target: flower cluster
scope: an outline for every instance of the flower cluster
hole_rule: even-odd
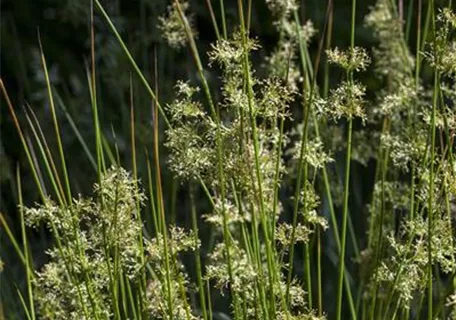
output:
[[[336,88],[331,91],[328,99],[327,114],[336,120],[343,118],[349,118],[347,119],[358,117],[366,121],[366,114],[363,108],[365,92],[365,87],[359,83],[353,83],[344,81]]]
[[[159,28],[161,29],[163,37],[170,47],[177,49],[184,47],[187,43],[187,33],[184,25],[181,20],[182,20],[181,13],[178,11],[181,10],[183,15],[183,19],[186,19],[186,21],[190,27],[190,31],[196,36],[196,30],[192,27],[193,23],[192,16],[188,16],[186,13],[189,8],[188,2],[184,1],[179,4],[180,9],[176,3],[173,4],[168,7],[168,14],[159,18]]]
[[[408,48],[404,39],[403,24],[401,20],[398,16],[393,4],[388,0],[378,0],[365,19],[366,25],[372,29],[376,38],[378,39],[378,47],[373,50],[375,64],[376,73],[386,77],[396,85],[401,83],[403,79],[411,74],[414,66],[414,60]]]
[[[131,280],[137,279],[143,266],[141,246],[139,237],[141,225],[138,220],[138,210],[144,200],[144,196],[137,186],[137,182],[124,169],[112,167],[102,177],[100,183],[95,185],[94,190],[96,196],[92,199],[80,197],[67,206],[60,206],[49,200],[36,208],[26,208],[25,216],[29,225],[37,226],[41,221],[61,237],[57,246],[46,251],[50,260],[37,274],[35,282],[37,293],[36,297],[39,311],[44,318],[57,319],[71,318],[87,319],[87,308],[93,308],[93,314],[104,317],[110,317],[113,313],[113,300],[109,291],[115,262],[118,272],[122,272]]]
[[[292,91],[297,91],[303,79],[299,66],[297,51],[301,42],[308,44],[317,32],[313,24],[310,20],[306,21],[304,25],[298,25],[293,17],[298,7],[296,0],[267,0],[266,3],[274,15],[275,19],[274,24],[280,35],[279,42],[273,51],[266,59],[265,67],[270,74],[283,80]]]
[[[339,65],[342,68],[348,71],[365,71],[370,63],[370,58],[368,54],[365,49],[359,47],[355,47],[345,52],[340,50],[340,49],[336,47],[327,51],[327,54],[329,62]]]
[[[425,55],[430,62],[431,66],[436,68],[441,72],[445,74],[450,74],[454,76],[456,73],[456,40],[454,37],[454,33],[456,30],[456,15],[448,8],[444,8],[437,17],[436,32],[434,43],[430,44],[428,49]]]
[[[266,0],[266,3],[268,7],[275,15],[282,16],[289,16],[293,11],[298,9],[299,7],[296,0]]]
[[[381,264],[376,272],[376,279],[380,282],[385,282],[389,284],[393,294],[397,294],[400,302],[407,309],[414,294],[425,289],[427,282],[426,274],[429,262],[428,257],[428,220],[418,217],[413,220],[407,221],[403,224],[399,241],[397,236],[391,234],[387,237],[391,252],[390,257],[385,259]],[[444,273],[453,273],[456,267],[455,261],[456,255],[456,251],[453,245],[453,237],[451,224],[445,219],[437,219],[433,227],[431,240],[432,246],[432,264],[438,265]]]

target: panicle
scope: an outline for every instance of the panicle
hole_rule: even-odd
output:
[[[367,52],[364,48],[355,47],[346,51],[342,51],[337,47],[333,48],[335,49],[330,49],[326,52],[330,63],[336,64],[347,71],[357,71],[357,72],[366,70],[370,62],[370,58]]]
[[[158,26],[162,32],[163,37],[170,47],[175,49],[179,49],[186,46],[187,42],[187,35],[186,30],[181,18],[177,5],[174,3],[168,7],[168,11],[166,16],[159,17],[159,24]],[[194,36],[198,35],[193,27],[193,19],[191,15],[190,16],[185,13],[189,10],[189,5],[187,1],[180,1],[180,7],[184,16],[184,19],[186,19]]]
[[[364,99],[366,88],[361,84],[356,82],[352,83],[344,80],[336,89],[331,90],[328,100],[326,111],[328,115],[332,117],[335,121],[341,118],[346,118],[348,119],[357,117],[364,121],[366,120],[366,114],[364,108]]]

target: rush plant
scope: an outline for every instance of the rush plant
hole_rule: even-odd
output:
[[[251,319],[280,320],[331,319],[456,319],[456,250],[455,243],[456,165],[453,154],[456,129],[456,18],[451,1],[406,1],[408,12],[405,16],[403,0],[377,0],[365,17],[359,16],[356,0],[352,0],[349,18],[350,36],[345,47],[331,45],[336,1],[327,0],[324,23],[317,26],[302,17],[299,0],[265,0],[278,38],[275,48],[265,51],[262,40],[251,35],[251,16],[257,2],[237,0],[235,21],[227,19],[223,0],[215,6],[207,1],[216,40],[203,52],[190,2],[173,0],[158,23],[166,43],[175,50],[186,50],[198,76],[175,80],[174,99],[166,104],[159,99],[157,76],[152,87],[100,0],[87,1],[91,20],[91,58],[87,73],[95,138],[81,143],[96,169],[92,190],[76,195],[68,165],[56,100],[64,106],[50,79],[44,47],[40,53],[53,129],[52,139],[46,137],[32,107],[24,106],[25,121],[21,121],[2,79],[0,89],[20,138],[34,181],[28,182],[18,169],[16,176],[21,235],[16,237],[2,214],[0,221],[23,265],[27,291],[16,290],[27,319]],[[137,124],[131,90],[131,170],[121,163],[117,144],[107,141],[100,117],[101,107],[97,93],[96,34],[94,16],[99,16],[110,29],[152,104],[151,145],[147,145],[144,157],[137,146]],[[188,218],[180,225],[166,202],[180,200],[165,193],[164,166],[171,171],[183,190]],[[44,225],[54,240],[43,265],[35,266],[27,233]],[[24,183],[34,183],[42,199],[33,206],[25,206],[22,200]],[[371,191],[359,191],[356,168],[374,172]],[[370,49],[357,46],[357,34],[360,29],[373,35],[375,43]],[[363,81],[369,73],[376,85]],[[138,169],[139,163],[146,163],[143,176]],[[167,162],[159,162],[164,151]]]

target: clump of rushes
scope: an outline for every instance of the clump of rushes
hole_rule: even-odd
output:
[[[124,290],[141,280],[142,275],[147,273],[150,277],[142,301],[145,313],[155,318],[167,318],[170,313],[177,319],[196,319],[190,308],[187,298],[188,277],[178,259],[178,253],[197,249],[200,243],[194,241],[194,235],[178,227],[171,227],[165,251],[163,237],[160,233],[154,238],[145,240],[144,247],[138,243],[139,226],[137,222],[138,214],[138,202],[141,206],[146,197],[137,187],[137,183],[126,170],[119,167],[112,167],[102,176],[100,184],[95,184],[93,198],[76,198],[70,206],[61,207],[49,200],[35,208],[25,208],[26,223],[32,227],[44,223],[49,227],[53,224],[60,237],[60,246],[47,250],[49,260],[36,275],[34,282],[36,303],[40,316],[46,319],[64,319],[69,317],[81,319],[94,318],[111,318],[115,316],[112,306],[116,303],[114,294],[119,294],[117,286]],[[167,280],[165,274],[165,252],[173,262],[170,266],[171,292],[168,292]],[[147,268],[141,261],[141,249],[145,247]],[[168,297],[172,298],[172,305],[169,304]]]
[[[427,296],[427,308],[428,319],[433,319],[442,309],[442,303],[434,310],[434,286],[448,286],[439,274],[454,275],[454,262],[455,256],[453,222],[450,205],[454,200],[454,196],[445,181],[452,170],[448,168],[448,163],[453,163],[453,133],[448,125],[451,113],[446,102],[451,100],[441,100],[447,81],[455,76],[451,72],[451,51],[447,50],[443,59],[442,51],[451,46],[451,15],[448,8],[435,16],[434,7],[429,5],[428,12],[434,22],[432,26],[432,39],[428,45],[419,45],[423,35],[418,33],[417,49],[428,48],[423,52],[418,52],[415,60],[409,52],[395,6],[387,1],[379,1],[366,18],[367,24],[373,28],[380,44],[374,51],[376,70],[386,84],[385,90],[379,94],[374,113],[382,129],[380,138],[381,144],[379,164],[371,210],[368,251],[374,270],[369,287],[370,315],[383,314],[394,317],[409,317],[413,304],[417,305],[418,312],[425,308],[424,297]],[[434,70],[434,88],[424,87],[419,77],[423,55]],[[436,133],[448,139],[437,146]],[[391,185],[395,185],[396,192],[391,192]]]
[[[455,242],[456,164],[454,160],[454,141],[456,129],[456,15],[449,6],[440,8],[431,0],[426,7],[411,1],[407,18],[403,18],[403,1],[378,0],[365,18],[365,26],[377,40],[372,50],[355,46],[356,0],[352,1],[350,47],[331,49],[330,38],[334,1],[328,1],[326,20],[318,32],[310,20],[301,24],[299,1],[266,0],[279,41],[262,63],[252,63],[252,56],[261,49],[261,40],[249,36],[253,0],[245,11],[243,0],[237,0],[239,24],[227,28],[223,1],[219,1],[220,15],[207,0],[217,40],[208,48],[206,65],[199,52],[189,2],[174,0],[158,23],[167,44],[175,49],[188,47],[199,76],[198,82],[176,80],[174,99],[163,108],[99,0],[94,0],[154,103],[154,126],[153,165],[147,155],[149,194],[148,202],[139,181],[136,154],[134,118],[132,113],[132,175],[118,164],[99,124],[94,64],[89,80],[95,127],[97,181],[92,196],[72,195],[49,78],[43,53],[42,57],[64,178],[60,177],[47,142],[31,109],[25,111],[40,160],[19,122],[2,81],[0,85],[23,145],[43,202],[33,207],[23,206],[19,171],[17,175],[22,223],[22,248],[1,214],[0,221],[25,267],[28,289],[27,295],[18,294],[28,319],[150,319],[185,320],[218,318],[279,320],[362,319],[413,319],[427,315],[427,319],[456,319],[456,251]],[[158,124],[166,124],[164,146],[168,149],[167,167],[191,194],[191,228],[167,223],[167,198],[161,177]],[[55,245],[46,251],[49,260],[35,271],[29,253],[25,227],[46,225],[55,239]],[[356,162],[366,168],[376,165],[371,191],[359,192],[351,165]],[[343,70],[341,82],[329,89],[329,73],[324,74],[324,90],[320,90],[318,69],[323,62]],[[376,91],[360,81],[359,73],[373,73]],[[202,246],[198,229],[201,223],[210,230],[210,241]],[[220,87],[210,87],[207,73],[220,74]],[[317,34],[320,38],[317,54],[310,53],[308,45]],[[197,192],[204,193],[210,209],[195,202]],[[145,207],[151,210],[151,225],[143,224]],[[412,30],[417,30],[415,49],[408,48]],[[223,314],[214,301],[222,301],[230,315]],[[357,213],[364,204],[367,215]]]
[[[278,222],[282,206],[276,195],[278,185],[285,170],[284,162],[280,155],[287,137],[277,127],[277,123],[290,116],[289,105],[295,98],[295,92],[277,77],[257,80],[250,65],[250,93],[246,92],[244,60],[251,51],[259,49],[259,44],[251,38],[244,44],[240,32],[235,32],[230,39],[219,39],[208,54],[211,66],[218,65],[222,72],[222,80],[220,108],[220,137],[215,136],[216,121],[204,110],[203,105],[197,100],[200,89],[183,82],[177,83],[178,98],[167,106],[171,117],[172,129],[167,130],[167,145],[171,152],[169,163],[179,177],[189,180],[202,180],[209,188],[214,208],[213,213],[205,215],[205,220],[222,230],[225,222],[229,227],[230,237],[235,238],[229,243],[232,254],[230,263],[231,277],[228,266],[226,242],[218,242],[210,255],[206,273],[207,279],[213,280],[222,291],[227,289],[241,300],[240,306],[232,305],[233,309],[240,308],[248,318],[290,318],[314,314],[302,297],[304,291],[295,280],[290,290],[292,309],[288,309],[284,299],[286,284],[281,271],[284,266],[281,259],[290,245],[291,225]],[[225,199],[220,198],[222,186],[217,178],[219,168],[216,164],[216,143],[223,144],[223,175],[225,179]],[[300,225],[298,235],[293,243],[310,240],[307,235],[311,233],[310,225],[319,222],[316,212],[308,218],[308,226]],[[275,238],[285,251],[278,251],[276,246],[263,241],[266,236]],[[261,195],[256,177],[256,166],[261,173]],[[249,123],[249,113],[259,122],[253,129]],[[256,136],[257,149],[255,151],[253,132]],[[304,212],[311,212],[310,208],[304,208]]]
[[[113,291],[113,276],[121,274],[125,277],[125,281],[139,281],[143,267],[140,262],[141,251],[138,242],[139,225],[135,222],[138,215],[137,203],[143,203],[144,195],[136,189],[136,183],[124,169],[112,167],[102,176],[101,183],[94,186],[94,198],[78,197],[68,206],[59,206],[49,199],[39,206],[32,208],[24,208],[27,225],[37,226],[44,222],[50,229],[52,224],[60,237],[60,246],[49,249],[47,253],[49,260],[36,275],[34,284],[37,307],[41,316],[46,319],[87,318],[88,309],[94,308],[89,314],[102,318],[113,317]]]

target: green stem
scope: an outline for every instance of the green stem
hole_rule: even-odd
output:
[[[433,100],[431,122],[431,151],[429,181],[428,217],[428,236],[427,234],[428,266],[427,272],[428,280],[428,320],[433,320],[433,291],[432,268],[432,236],[434,208],[433,209],[434,195],[434,178],[435,174],[434,169],[436,130],[436,114],[437,108],[440,76],[436,66],[434,69],[434,81]],[[435,20],[434,7],[434,0],[431,0],[430,3],[432,10],[433,39],[434,53],[436,50]]]
[[[346,238],[347,229],[348,213],[349,185],[350,177],[351,148],[352,150],[352,123],[353,119],[349,118],[348,123],[348,140],[346,158],[345,176],[344,191],[344,198],[342,220],[341,243],[341,248],[339,261],[338,276],[338,282],[337,305],[337,314],[336,319],[341,320],[342,302],[342,293],[345,265]]]
[[[200,255],[200,251],[197,245],[199,237],[198,236],[198,227],[197,223],[196,208],[193,193],[191,189],[190,194],[191,206],[192,226],[194,234],[195,248],[196,246],[195,253],[196,269],[197,275],[198,293],[199,291],[201,309],[202,311],[204,320],[208,320],[206,305],[205,292],[203,280],[201,262]]]
[[[219,0],[220,4],[220,11],[222,22],[222,26],[223,38],[226,39],[227,39],[227,31],[226,20],[225,11],[224,0]]]
[[[339,262],[338,277],[337,309],[337,314],[336,319],[340,320],[342,313],[342,292],[345,268],[345,259],[348,213],[348,206],[350,183],[350,170],[352,146],[352,138],[353,120],[351,116],[348,120],[348,136],[345,169],[344,198],[342,218],[341,247]],[[354,48],[355,38],[356,12],[356,0],[352,0],[351,34],[351,51],[353,52]],[[353,73],[349,72],[349,80],[353,85]]]

